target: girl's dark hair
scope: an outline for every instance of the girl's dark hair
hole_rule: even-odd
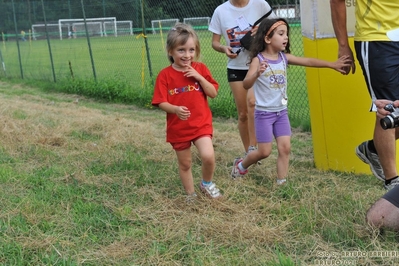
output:
[[[250,49],[249,54],[250,52],[250,61],[252,61],[252,58],[256,57],[258,53],[263,52],[266,48],[265,37],[269,30],[275,23],[279,21],[283,21],[287,26],[287,34],[289,37],[289,29],[290,31],[289,25],[286,20],[282,18],[272,19],[264,18],[261,22],[255,35],[251,43]],[[284,51],[286,53],[290,53],[290,45],[289,38],[286,47]],[[267,37],[271,38],[274,34],[275,33],[275,29],[273,29],[269,34]]]
[[[190,25],[182,23],[176,23],[171,29],[168,34],[167,36],[166,45],[166,49],[168,56],[169,62],[174,63],[173,57],[168,54],[171,53],[174,48],[180,45],[184,45],[190,37],[192,37],[194,41],[196,51],[194,60],[198,60],[200,56],[200,45],[198,35]]]

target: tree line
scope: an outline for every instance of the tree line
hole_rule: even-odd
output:
[[[151,20],[177,18],[181,21],[185,18],[190,17],[211,17],[215,8],[225,1],[223,0],[180,1],[170,0],[57,0],[38,0],[34,1],[30,0],[0,0],[0,8],[1,12],[0,21],[0,31],[4,33],[15,33],[15,28],[19,31],[30,29],[33,24],[51,23],[58,23],[58,19],[70,19],[86,17],[86,18],[109,17],[115,17],[119,20],[132,20],[134,28],[151,27]],[[299,0],[273,0],[268,1],[272,6],[283,5],[293,5],[298,4]],[[15,21],[18,26],[15,27]]]

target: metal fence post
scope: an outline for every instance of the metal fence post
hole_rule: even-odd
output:
[[[0,50],[0,58],[2,65],[3,70],[6,77],[7,77],[6,69],[2,54],[1,49]]]
[[[151,62],[149,51],[148,42],[146,36],[144,39],[146,48],[147,58],[149,69],[149,71],[151,79],[152,81],[152,75],[153,77]],[[141,0],[141,4],[142,20],[142,25],[144,37],[146,34],[145,26],[144,13],[144,0]]]
[[[19,36],[17,26],[16,14],[14,0],[12,0],[13,15],[14,21],[15,32],[16,40],[18,51],[19,63],[21,78],[24,79],[24,75],[23,72],[21,56],[19,42]]]
[[[52,71],[53,77],[54,82],[56,82],[56,78],[52,53],[50,42],[50,40],[47,27],[46,13],[45,12],[44,4],[43,0],[41,0],[42,6],[43,15],[45,26],[45,30],[46,36],[49,52],[50,59]]]
[[[81,0],[81,2],[83,17],[85,26],[86,36],[88,44],[89,51],[92,67],[94,79],[97,80],[96,71],[93,56],[91,46],[90,39],[87,26],[86,17],[84,6],[84,2],[85,1]]]

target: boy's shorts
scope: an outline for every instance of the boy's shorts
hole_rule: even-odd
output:
[[[270,112],[255,110],[255,126],[256,138],[258,143],[269,143],[273,141],[273,135],[276,139],[281,136],[291,136],[291,128],[288,116],[288,111],[286,109],[279,112]]]
[[[187,149],[191,147],[191,143],[193,143],[197,140],[204,137],[208,137],[212,139],[212,135],[202,135],[192,140],[184,142],[170,143],[172,145],[173,149],[177,151],[181,151]]]

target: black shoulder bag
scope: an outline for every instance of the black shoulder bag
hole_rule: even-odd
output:
[[[243,48],[247,50],[251,49],[250,48],[251,43],[253,38],[253,36],[251,36],[252,31],[249,31],[240,39],[240,43]],[[256,21],[252,27],[252,28],[256,26],[258,24],[265,18],[269,16],[272,12],[272,9],[270,9],[267,13]]]

